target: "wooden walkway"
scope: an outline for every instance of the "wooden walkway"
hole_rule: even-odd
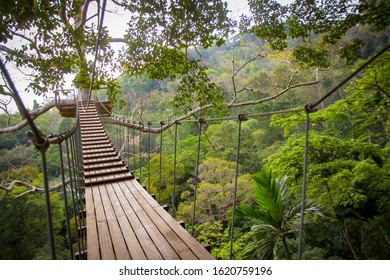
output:
[[[156,201],[140,184],[129,171],[114,149],[101,123],[94,104],[90,103],[86,112],[80,111],[79,115],[84,168],[87,241],[87,259],[91,260],[96,259],[112,260],[117,259],[148,259],[152,260],[163,259],[176,260],[213,259],[212,255],[198,242],[177,222]]]

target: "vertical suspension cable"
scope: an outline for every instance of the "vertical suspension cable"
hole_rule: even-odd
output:
[[[52,219],[52,213],[51,208],[50,195],[48,179],[47,165],[46,154],[47,148],[45,149],[40,149],[41,156],[42,160],[42,168],[44,184],[45,193],[46,207],[46,213],[48,228],[49,234],[50,250],[52,259],[55,260],[56,258],[55,244],[54,237],[54,233]]]
[[[76,141],[74,144],[76,148],[75,150],[76,154],[77,152],[76,157],[78,165],[78,173],[77,171],[79,185],[78,183],[79,196],[79,200],[78,201],[80,205],[81,211],[83,214],[81,218],[81,223],[82,227],[86,227],[86,222],[84,214],[85,207],[84,202],[84,184],[83,167],[83,163],[81,145],[80,146],[81,140],[81,136],[79,128],[79,126],[75,133],[76,139],[75,137]],[[85,251],[86,249],[86,240],[85,231],[82,231],[82,244]]]
[[[132,132],[132,155],[133,163],[133,167],[132,171],[134,176],[135,176],[136,166],[136,156],[135,139],[135,130],[133,127]]]
[[[80,196],[81,181],[79,171],[79,165],[76,148],[76,135],[72,135],[72,140],[70,144],[70,147],[72,155],[72,159],[74,168],[73,171],[75,175],[76,182],[77,182],[75,186],[75,199],[77,207],[77,218],[79,223],[78,224],[77,230],[81,229],[84,224],[81,214],[82,210]],[[84,240],[84,236],[82,235],[80,236],[81,242],[81,247],[83,251],[85,249]],[[80,255],[80,257],[82,256],[81,251],[79,251]]]
[[[73,250],[71,240],[70,221],[68,209],[67,193],[66,186],[65,177],[64,164],[63,157],[62,144],[62,140],[59,144],[58,142],[60,156],[60,160],[61,176],[63,188],[64,203],[65,215],[67,231],[68,239],[69,250],[71,259],[73,259],[74,253],[73,255]]]
[[[194,235],[195,216],[196,208],[196,197],[197,199],[196,193],[197,195],[198,179],[199,170],[200,154],[201,139],[202,129],[202,124],[204,123],[204,119],[202,118],[201,118],[197,121],[199,121],[199,125],[198,144],[197,151],[196,170],[195,175],[194,194],[194,200],[192,218],[192,235]]]
[[[142,122],[139,122],[140,126],[139,135],[139,180],[142,185],[142,130],[141,125],[142,127]]]
[[[72,169],[74,172],[74,166],[73,159],[71,159],[71,155],[72,153],[69,147],[71,145],[68,143],[68,139],[66,139],[66,141],[67,159],[68,163],[70,180],[71,188],[71,194],[73,209],[74,216],[76,229],[76,235],[78,248],[79,252],[81,252],[80,235],[79,237],[78,226],[78,220],[77,218],[78,206],[75,201],[75,196],[74,191],[75,193],[74,181],[75,177],[73,177]],[[73,141],[70,139],[69,137],[69,141]]]
[[[92,69],[90,85],[87,101],[87,107],[85,111],[88,110],[90,101],[91,99],[93,86],[95,78],[96,66],[97,58],[100,52],[100,48],[101,38],[102,32],[101,32],[103,25],[105,12],[106,8],[107,0],[103,0],[101,16],[100,15],[100,20],[98,28],[98,34],[95,47],[95,54]]]
[[[305,108],[306,117],[305,126],[305,141],[304,152],[303,173],[302,194],[301,203],[300,222],[299,233],[298,254],[298,260],[301,260],[302,256],[303,243],[304,217],[305,211],[306,197],[307,175],[308,156],[309,138],[309,134],[310,116],[309,118],[310,110],[310,105],[306,105]]]
[[[149,122],[147,123],[148,125],[148,192],[150,193],[150,187],[151,180],[150,182],[151,176],[150,170],[151,153],[151,145],[150,130],[152,123],[153,122]]]
[[[158,196],[158,202],[160,203],[161,200],[160,200],[162,184],[162,160],[163,142],[163,125],[166,123],[162,121],[160,123],[161,130],[160,135],[160,149],[159,166],[159,179]]]
[[[173,182],[172,207],[172,215],[174,218],[176,213],[175,208],[175,195],[176,191],[175,189],[176,185],[177,161],[177,148],[178,130],[178,125],[181,124],[177,121],[175,121],[175,125],[174,144],[174,163],[173,178]]]
[[[125,159],[126,167],[130,166],[129,165],[129,129],[126,125],[125,130]]]
[[[237,141],[236,158],[235,173],[235,177],[233,193],[233,206],[231,222],[230,243],[229,255],[229,259],[231,260],[233,256],[233,247],[234,227],[235,213],[236,207],[237,187],[238,174],[239,170],[240,149],[241,141],[241,128],[242,122],[247,120],[246,115],[242,114],[238,115],[238,126]]]

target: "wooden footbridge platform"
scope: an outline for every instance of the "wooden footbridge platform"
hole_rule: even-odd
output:
[[[107,260],[122,259],[144,259],[155,260],[159,259],[180,260],[213,259],[212,255],[183,228],[141,185],[125,165],[114,149],[103,127],[94,103],[85,104],[81,107],[87,110],[79,110],[79,114],[84,174],[87,241],[86,252],[88,260],[101,259]]]

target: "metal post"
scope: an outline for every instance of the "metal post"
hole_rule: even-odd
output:
[[[241,126],[242,122],[247,120],[246,115],[242,114],[238,115],[238,122],[239,120],[238,126],[237,143],[236,156],[235,177],[233,195],[233,207],[231,223],[230,244],[230,249],[229,256],[230,260],[232,259],[233,255],[233,247],[234,227],[235,211],[236,207],[237,187],[237,183],[239,168],[240,151],[241,139]]]
[[[199,121],[199,126],[198,143],[197,152],[196,171],[195,176],[194,195],[194,201],[192,217],[192,235],[194,235],[195,213],[196,207],[196,198],[198,183],[199,164],[200,160],[200,150],[201,142],[202,126],[203,122],[204,124],[204,119],[200,118]]]

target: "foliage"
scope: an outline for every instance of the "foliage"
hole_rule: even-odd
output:
[[[389,56],[386,54],[364,73],[362,77],[350,84],[346,90],[348,96],[344,99],[338,101],[327,108],[310,115],[312,126],[309,136],[308,173],[308,196],[326,208],[332,220],[327,226],[334,235],[333,239],[344,239],[345,244],[328,254],[341,256],[345,258],[362,258],[373,257],[387,258],[386,254],[379,253],[373,248],[386,246],[383,241],[389,233],[390,228],[385,223],[379,232],[374,232],[373,226],[377,221],[388,217],[389,205],[389,159],[388,136],[389,87],[388,81],[385,77],[389,66]],[[303,118],[296,117],[278,118],[275,123],[283,126],[287,130],[296,132],[288,138],[285,145],[275,154],[268,158],[268,165],[272,167],[277,174],[288,174],[291,182],[300,184],[302,179],[303,147],[304,140],[303,136],[296,127],[302,127]],[[360,250],[366,243],[367,238],[372,241],[366,250]],[[359,232],[356,228],[365,228],[364,232]]]
[[[252,227],[254,240],[249,243],[245,253],[252,257],[262,259],[284,258],[291,259],[290,249],[287,243],[287,238],[292,238],[296,233],[298,226],[297,222],[301,208],[301,203],[296,203],[293,196],[288,193],[288,189],[285,183],[287,178],[278,179],[273,177],[272,170],[268,168],[264,168],[261,172],[253,175],[254,200],[257,206],[241,206],[237,208],[237,214],[242,217],[249,217],[255,219],[258,223]],[[323,216],[318,206],[308,199],[305,205],[305,213],[321,216]],[[283,244],[283,249],[280,244]]]
[[[198,185],[195,218],[195,222],[200,224],[208,221],[212,223],[219,221],[228,221],[230,208],[232,207],[233,203],[232,191],[234,187],[234,163],[215,158],[209,158],[203,162],[199,167],[199,178],[200,182]],[[178,218],[183,219],[188,224],[192,224],[193,194],[193,188],[182,194],[182,201],[178,207]],[[238,182],[237,201],[242,202],[248,202],[251,200],[251,196],[249,175],[242,175],[238,177]]]
[[[251,31],[260,38],[266,40],[274,50],[284,50],[287,46],[287,38],[291,37],[292,40],[299,39],[301,44],[294,49],[293,54],[296,59],[306,66],[313,66],[328,67],[330,64],[329,56],[332,49],[328,46],[338,45],[340,49],[340,55],[349,62],[355,61],[359,56],[357,52],[360,48],[363,42],[358,36],[350,40],[345,40],[346,33],[352,28],[358,26],[372,25],[376,31],[385,29],[389,26],[390,10],[388,1],[380,0],[371,0],[358,2],[351,0],[333,0],[327,1],[297,0],[287,5],[283,5],[274,0],[249,0],[249,5],[252,16],[243,16],[240,25],[243,32]]]
[[[50,259],[50,254],[48,248],[48,238],[44,196],[36,194],[27,194],[18,196],[26,191],[25,187],[16,186],[10,193],[0,189],[0,246],[2,249],[0,252],[0,259],[8,259],[12,260],[23,259],[33,259],[37,258],[44,259]],[[56,241],[57,245],[64,244],[64,239],[61,233],[63,226],[64,215],[63,210],[63,205],[59,193],[52,193],[50,196],[52,208],[53,224]],[[38,185],[42,178],[36,169],[30,166],[26,166],[18,170],[17,174],[12,174],[8,172],[7,179],[10,180],[15,179],[22,180]],[[65,247],[57,246],[59,255],[64,255]],[[3,171],[1,178],[5,175]]]

